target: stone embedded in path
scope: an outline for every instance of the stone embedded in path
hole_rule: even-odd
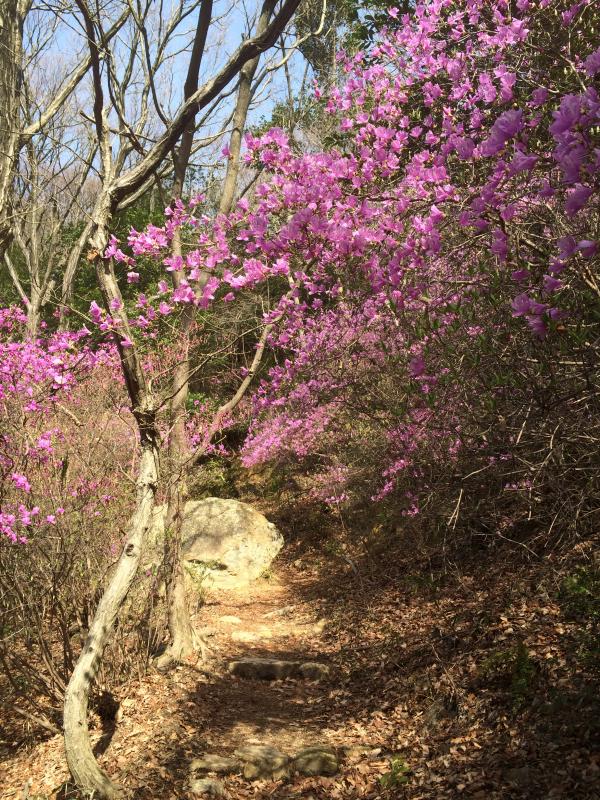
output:
[[[265,639],[270,639],[274,636],[271,630],[265,626],[263,626],[256,631],[233,630],[231,634],[231,640],[239,642],[246,643],[259,641]]]
[[[223,784],[218,780],[207,778],[191,781],[190,788],[192,793],[198,795],[205,795],[211,797],[227,797]]]
[[[220,623],[227,624],[238,625],[242,623],[242,619],[237,616],[231,615],[224,615],[218,618]]]
[[[293,761],[293,766],[296,771],[305,776],[332,776],[336,774],[338,770],[338,761],[335,749],[327,746],[319,745],[304,748],[296,755]]]
[[[248,780],[279,780],[290,777],[294,774],[310,777],[324,776],[330,777],[338,773],[339,767],[338,750],[326,744],[316,744],[302,748],[292,758],[272,745],[254,743],[246,745],[235,750],[233,756],[225,757],[217,754],[205,753],[199,758],[191,762],[190,772],[210,772],[222,775],[241,773]],[[213,796],[225,796],[222,784],[211,778],[203,778],[191,782],[192,791],[196,794],[207,794]],[[340,756],[351,762],[353,757],[372,757],[382,751],[366,746],[350,746],[339,748]]]
[[[281,636],[289,636],[301,638],[320,636],[323,632],[327,624],[326,620],[322,619],[315,623],[303,622],[286,626],[286,628],[282,629]]]
[[[325,678],[329,675],[329,667],[315,662],[306,662],[256,658],[245,658],[228,663],[228,670],[232,675],[248,679],[275,680],[289,678],[302,678],[310,680],[317,680]]]
[[[231,634],[231,639],[236,642],[247,643],[256,642],[260,640],[260,635],[254,632],[238,630],[234,630]]]
[[[303,678],[307,680],[322,680],[328,677],[329,673],[329,667],[323,664],[315,662],[306,662],[301,664],[300,665],[300,673]]]
[[[212,772],[220,774],[231,774],[239,771],[240,765],[238,761],[232,758],[224,757],[217,754],[208,753],[204,753],[201,757],[193,760],[190,765],[190,771],[195,772]]]
[[[281,617],[290,616],[293,611],[296,607],[294,603],[293,605],[289,605],[263,614],[263,617],[266,619]]]
[[[269,745],[251,744],[235,750],[233,754],[243,762],[243,774],[246,779],[252,780],[269,779],[278,780],[289,776],[289,757],[274,747]]]
[[[254,658],[248,658],[230,662],[228,666],[228,671],[233,675],[244,678],[267,680],[274,680],[299,676],[299,671],[300,663],[281,660]]]

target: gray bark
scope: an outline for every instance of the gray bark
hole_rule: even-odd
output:
[[[136,509],[130,525],[129,534],[110,584],[100,602],[82,652],[71,677],[65,695],[64,718],[65,747],[68,766],[75,782],[81,790],[95,797],[114,798],[119,796],[119,790],[95,761],[90,741],[87,718],[89,691],[99,667],[103,651],[109,639],[118,612],[128,593],[138,568],[146,536],[151,520],[158,474],[158,449],[150,437],[143,445],[137,487]]]
[[[75,782],[80,789],[96,798],[114,798],[119,796],[119,790],[96,762],[91,746],[87,717],[89,694],[99,667],[104,649],[109,640],[118,612],[126,598],[137,571],[151,521],[156,489],[159,478],[159,436],[156,424],[155,404],[136,349],[121,347],[119,334],[116,339],[126,386],[139,433],[141,456],[137,482],[136,505],[129,528],[127,540],[115,571],[95,613],[83,650],[76,664],[65,693],[64,719],[65,747],[68,765]],[[94,234],[92,238],[90,256],[95,261],[99,284],[107,307],[113,299],[123,302],[112,265],[101,257],[108,240],[107,222],[110,218],[111,198],[104,192],[98,199],[94,214]],[[113,314],[119,317],[121,335],[131,334],[126,313],[122,310]],[[110,159],[105,158],[106,169],[110,169]]]
[[[19,124],[22,83],[22,60],[23,26],[25,17],[29,9],[29,2],[25,0],[0,0],[0,258],[4,254],[11,240],[11,200],[19,147]]]
[[[188,306],[184,312],[180,334],[181,359],[175,369],[172,380],[172,396],[170,408],[171,426],[168,448],[171,476],[167,498],[167,512],[165,526],[164,564],[170,646],[162,661],[181,660],[194,652],[194,634],[185,593],[185,576],[181,555],[181,546],[183,515],[187,493],[187,485],[184,464],[187,455],[187,446],[185,426],[187,400],[189,393],[189,337],[195,311]],[[199,16],[193,51],[184,87],[185,101],[197,91],[201,63],[212,14],[212,0],[203,0]],[[183,134],[180,146],[174,155],[174,173],[173,200],[180,198],[183,190],[195,133],[195,114],[189,121]],[[180,232],[176,231],[173,241],[173,255],[182,256],[182,246]],[[172,276],[176,287],[181,282],[180,274],[176,271]]]
[[[253,58],[247,61],[240,71],[238,93],[233,118],[233,128],[229,145],[229,155],[219,208],[219,213],[228,214],[233,206],[237,181],[242,140],[252,95],[252,84],[260,59],[260,53]],[[257,25],[256,37],[262,36],[266,30],[275,5],[275,0],[265,0]]]
[[[167,511],[165,523],[164,567],[170,645],[169,649],[159,661],[159,666],[165,666],[172,661],[178,661],[194,653],[195,639],[186,597],[184,568],[181,557],[182,527],[187,490],[185,462],[188,455],[185,425],[187,400],[189,395],[189,338],[195,309],[187,307],[184,312],[180,334],[180,360],[174,371],[171,384],[173,393],[170,406],[170,431],[168,447],[168,454],[171,471],[167,497]],[[181,255],[181,242],[177,231],[173,248],[174,255]],[[179,282],[178,273],[174,273],[175,283]]]

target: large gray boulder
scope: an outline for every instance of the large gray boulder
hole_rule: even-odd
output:
[[[273,523],[246,503],[231,499],[208,498],[203,500],[186,502],[182,533],[182,555],[185,563],[194,580],[209,588],[230,588],[248,583],[263,574],[283,546],[283,538]],[[150,538],[155,552],[163,545],[166,508],[163,504],[156,509]]]

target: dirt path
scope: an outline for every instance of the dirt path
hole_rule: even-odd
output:
[[[558,589],[581,563],[581,544],[576,544],[571,562],[547,560],[516,562],[509,574],[495,551],[463,560],[454,574],[442,566],[434,573],[430,556],[419,559],[409,549],[386,555],[374,573],[366,563],[358,579],[345,561],[324,560],[316,548],[307,557],[288,552],[288,562],[277,562],[273,573],[238,592],[213,594],[194,618],[198,629],[209,629],[210,661],[184,664],[164,674],[154,670],[120,688],[121,718],[113,730],[103,730],[98,718],[91,734],[101,763],[115,781],[125,788],[124,800],[193,800],[192,780],[218,780],[228,800],[457,800],[599,800],[600,772],[597,675],[581,657],[582,623],[565,612]],[[253,780],[240,774],[217,775],[190,773],[191,763],[208,752],[225,759],[245,745],[271,746],[288,755],[316,743],[334,748],[339,767],[336,775]],[[75,800],[76,794],[63,791],[68,778],[60,735],[0,762],[0,798],[9,800]],[[320,681],[291,679],[268,681],[235,677],[228,670],[229,661],[251,657],[312,661],[331,666],[330,677]],[[349,757],[344,748],[364,745],[375,751]],[[598,552],[596,539],[589,542],[589,552]]]
[[[326,623],[319,618],[314,606],[307,602],[299,602],[294,590],[299,580],[291,581],[280,573],[266,581],[262,580],[242,590],[219,595],[201,615],[209,631],[210,665],[215,674],[206,682],[199,682],[196,688],[197,705],[204,707],[211,722],[210,738],[215,744],[230,749],[253,741],[273,744],[283,750],[292,749],[320,741],[334,743],[334,732],[327,730],[327,714],[321,710],[323,697],[327,697],[331,682],[296,680],[270,681],[238,678],[227,673],[226,665],[233,660],[251,657],[295,661],[327,663],[327,655],[323,652],[322,636]]]
[[[185,663],[164,674],[154,671],[124,688],[117,726],[112,730],[93,729],[93,739],[100,761],[117,783],[126,788],[128,796],[143,800],[194,797],[190,790],[190,763],[207,751],[227,758],[238,748],[249,745],[270,745],[291,756],[303,748],[319,744],[337,748],[350,743],[343,725],[331,708],[335,706],[335,666],[325,680],[288,679],[272,681],[237,677],[228,671],[228,664],[235,659],[255,658],[328,664],[329,658],[325,641],[327,622],[319,617],[319,600],[307,600],[306,580],[282,567],[276,572],[240,590],[212,593],[193,621],[203,634],[210,650],[207,662]],[[11,764],[1,797],[54,797],[67,780],[61,738],[56,736]],[[239,775],[218,776],[229,798],[260,797],[310,797],[311,780],[299,776],[286,783],[265,780],[250,782]],[[23,785],[30,780],[30,795],[23,794]]]

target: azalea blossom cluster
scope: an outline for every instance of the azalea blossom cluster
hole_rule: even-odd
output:
[[[85,328],[75,332],[61,332],[32,341],[25,336],[26,316],[20,308],[12,307],[0,310],[0,534],[13,543],[26,543],[34,532],[61,524],[68,512],[85,509],[92,515],[105,501],[98,497],[103,491],[102,483],[94,476],[80,473],[70,482],[57,480],[63,491],[52,485],[51,476],[60,475],[68,447],[69,430],[75,427],[77,404],[82,402],[80,389],[86,380],[95,379],[100,385],[100,375],[107,370],[114,374],[116,363],[114,352],[108,347],[92,348],[87,343],[90,331]]]
[[[502,330],[526,333],[541,344],[582,323],[577,303],[583,288],[591,286],[598,257],[598,203],[600,187],[600,50],[595,32],[600,24],[598,8],[592,1],[423,0],[368,53],[338,56],[346,81],[321,101],[338,120],[337,143],[327,151],[301,154],[281,129],[247,139],[246,161],[269,174],[257,187],[252,204],[244,198],[230,215],[213,218],[198,211],[199,197],[187,208],[180,202],[170,209],[165,226],[130,232],[128,256],[113,239],[105,255],[123,264],[129,281],[137,281],[136,259],[143,255],[162,259],[167,272],[180,273],[175,287],[162,279],[153,296],[140,295],[134,327],[150,336],[157,321],[190,304],[203,308],[269,284],[270,297],[280,297],[264,321],[276,323],[269,342],[276,362],[254,396],[250,435],[243,450],[246,465],[288,455],[299,459],[324,449],[335,455],[336,491],[345,492],[338,475],[351,475],[342,450],[360,453],[361,425],[364,446],[377,428],[382,448],[378,484],[372,486],[372,498],[381,499],[398,485],[401,475],[412,485],[425,482],[426,470],[420,458],[454,460],[466,440],[457,403],[465,380],[455,364]],[[365,387],[389,380],[392,385],[387,403],[369,390],[378,411],[364,406]],[[168,248],[175,228],[184,228],[189,246],[184,257],[172,257]],[[108,312],[92,306],[92,319],[107,331],[118,325]],[[493,326],[486,315],[492,294],[504,303]],[[412,490],[407,490],[408,510],[417,508]]]

